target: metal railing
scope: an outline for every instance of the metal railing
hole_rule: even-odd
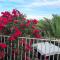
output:
[[[7,48],[4,49],[1,49],[1,47],[0,47],[0,60],[60,60],[60,40],[59,39],[51,39],[50,37],[49,39],[38,39],[38,38],[29,38],[29,37],[18,37],[15,41],[12,41],[12,42],[8,41],[9,36],[6,36],[6,35],[0,35],[0,44],[3,43],[7,44]],[[47,53],[47,50],[49,50],[49,54],[44,54],[44,53]],[[53,48],[52,47],[50,48],[51,44],[53,45]],[[55,49],[57,50],[56,48],[58,48],[58,51],[55,51]],[[49,43],[48,49],[46,48]],[[40,50],[39,50],[38,46],[40,46]],[[51,53],[52,50],[54,51]],[[47,45],[45,43],[48,43]],[[43,45],[43,44],[45,44],[45,45]],[[40,44],[40,45],[37,44]],[[42,43],[44,43],[42,44]],[[44,47],[44,46],[46,46]],[[55,48],[55,47],[57,47]],[[45,49],[45,50],[44,50]],[[2,52],[3,51],[3,52]],[[44,52],[45,51],[45,52]]]

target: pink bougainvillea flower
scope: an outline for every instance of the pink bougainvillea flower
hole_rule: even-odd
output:
[[[3,22],[3,20],[1,16],[0,18],[0,24],[4,23]]]
[[[10,12],[6,11],[1,13],[3,15],[0,17],[6,18],[8,20],[12,18],[12,14],[11,16]]]
[[[27,20],[27,23],[31,23],[31,20]]]
[[[19,12],[21,11],[16,10],[16,14],[17,16],[18,17],[23,15]]]
[[[2,24],[7,25],[9,22],[7,18],[5,17],[0,17],[0,24]]]
[[[6,24],[4,25],[8,24],[8,22],[7,18],[3,17],[2,18],[3,24]]]
[[[5,24],[12,22],[13,17],[11,13],[10,15],[10,12],[6,11],[1,13],[2,14],[1,18],[2,18],[2,21],[4,21]],[[0,20],[1,20],[1,19],[0,19]]]
[[[12,14],[16,14],[16,9],[13,9]]]
[[[39,34],[35,34],[35,37],[37,38],[41,38],[43,37]]]
[[[31,22],[30,20],[27,20],[26,25],[26,27],[29,27]]]
[[[33,29],[33,34],[39,33],[41,31],[37,29],[35,29],[34,31]]]
[[[8,23],[12,22],[12,19],[9,18]]]
[[[19,31],[18,27],[14,26],[15,31]]]
[[[4,49],[5,48],[8,46],[4,43],[0,43],[0,47]]]
[[[18,37],[22,35],[22,32],[18,30],[19,31],[17,31],[13,34],[16,34],[14,36]]]
[[[32,49],[30,45],[28,44],[26,44],[25,47],[25,51],[32,51]]]
[[[27,22],[26,27],[29,27],[30,25],[30,23],[28,23]]]
[[[14,22],[16,25],[19,21],[20,20],[14,20]]]
[[[32,24],[32,28],[35,29],[37,27],[33,25]]]
[[[0,31],[6,26],[4,24],[0,24]]]
[[[4,12],[1,12],[1,14],[4,14]]]
[[[12,29],[13,29],[14,27],[15,31],[12,35],[13,36],[13,40],[22,35],[22,33],[18,28],[14,26]]]
[[[10,36],[8,40],[11,41],[17,40],[15,39],[18,37],[23,33],[21,31],[17,30],[16,31],[16,32]]]
[[[19,11],[15,9],[14,8],[12,12],[14,18],[15,17],[19,17],[21,15]]]
[[[0,17],[0,24],[5,24],[5,26],[8,22],[8,19],[5,17]]]
[[[22,23],[21,22],[20,27],[24,27],[26,25]]]
[[[12,42],[12,41],[16,40],[14,36],[11,36],[7,39]]]
[[[34,23],[35,24],[39,23],[38,22],[38,20],[35,19],[31,21]]]
[[[13,18],[11,14],[8,18],[8,22],[11,23],[9,22],[13,22]]]

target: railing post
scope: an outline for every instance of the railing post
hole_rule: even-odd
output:
[[[11,41],[11,45],[10,54],[10,60],[12,60],[12,43]]]

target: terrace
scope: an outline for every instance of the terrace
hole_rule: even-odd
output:
[[[7,45],[7,48],[3,49],[0,53],[2,53],[0,54],[0,58],[3,58],[3,60],[60,60],[60,43],[58,43],[56,44],[56,40],[53,41],[53,40],[50,39],[39,39],[40,38],[18,37],[18,39],[17,39],[17,44],[15,42],[14,43],[11,42],[9,45]],[[0,42],[1,42],[1,45],[3,43],[7,44],[8,43],[8,39],[10,36],[6,36],[6,35],[0,35],[0,39],[2,40]],[[25,43],[28,43],[27,47],[24,45],[24,42],[22,44],[21,42],[23,39],[25,40]],[[2,54],[4,54],[3,57]],[[33,43],[31,44],[31,42]],[[16,48],[16,47],[18,47]],[[59,40],[58,41],[59,41]],[[13,45],[14,44],[14,45]],[[3,51],[3,52],[2,52]],[[1,57],[2,56],[2,57]]]

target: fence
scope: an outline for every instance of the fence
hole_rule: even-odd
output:
[[[2,50],[0,46],[0,60],[60,60],[59,56],[60,58],[60,43],[58,42],[60,42],[58,38],[58,40],[54,39],[49,38],[51,39],[42,39],[34,38],[24,37],[20,37],[16,39],[16,40],[12,42],[8,41],[9,36],[1,35],[0,36],[0,44],[3,43],[7,44],[7,48],[3,49]]]

